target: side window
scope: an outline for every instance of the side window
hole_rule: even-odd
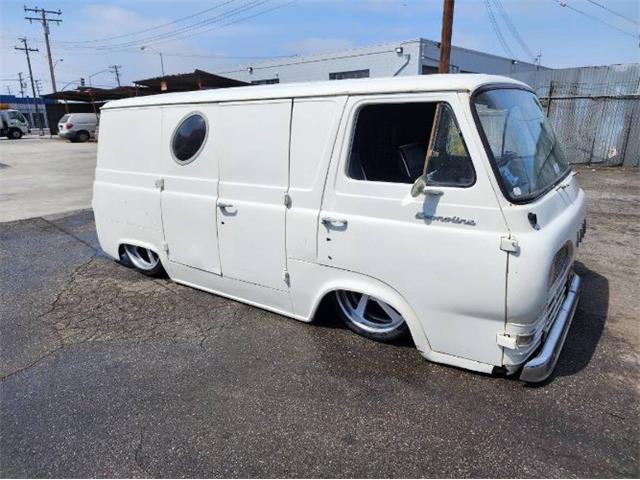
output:
[[[13,111],[9,111],[8,114],[8,118],[12,120],[18,120],[18,112]]]
[[[475,180],[475,175],[470,157],[451,108],[446,103],[417,103],[407,103],[366,105],[358,112],[348,166],[348,173],[351,178],[358,180],[401,183],[411,184],[425,172],[425,161],[429,151],[430,156],[427,168],[428,184],[433,185],[463,187],[472,185]]]
[[[171,151],[175,161],[182,165],[187,164],[193,161],[201,151],[206,139],[208,131],[207,121],[201,113],[193,113],[183,119],[174,132],[171,142]]]

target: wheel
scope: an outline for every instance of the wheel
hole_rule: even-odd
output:
[[[148,276],[157,277],[165,276],[166,273],[157,254],[153,251],[149,249],[137,246],[129,245],[124,245],[124,251],[128,261],[138,271]],[[126,265],[128,262],[121,262]]]
[[[79,131],[76,135],[74,140],[77,142],[82,143],[83,143],[88,141],[90,137],[89,133],[85,131]]]
[[[369,295],[350,291],[339,291],[334,294],[338,312],[348,328],[363,336],[377,341],[390,342],[400,339],[408,334],[408,328],[401,314],[388,304]]]
[[[13,139],[20,139],[22,136],[22,131],[18,129],[12,129],[9,131],[8,138]]]

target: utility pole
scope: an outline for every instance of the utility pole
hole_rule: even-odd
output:
[[[441,35],[440,50],[439,66],[438,73],[449,73],[450,60],[452,31],[454,8],[454,0],[444,0]]]
[[[24,98],[24,91],[26,87],[26,84],[23,79],[22,72],[18,72],[19,81],[20,89],[20,93],[22,98]]]
[[[40,15],[39,17],[24,17],[32,23],[34,21],[40,22],[43,27],[50,72],[52,86],[54,94],[57,91],[54,70],[49,39],[50,30],[49,32],[49,23],[54,22],[59,25],[62,21],[61,19],[56,19],[48,18],[47,15],[61,15],[61,10],[54,11],[41,8],[28,8],[24,5],[24,12],[33,12]]]
[[[24,36],[22,38],[17,39],[23,43],[23,47],[14,47],[15,51],[16,50],[24,51],[26,55],[29,71],[29,75],[32,91],[34,102],[36,117],[38,121],[39,126],[41,135],[45,135],[42,127],[42,123],[40,119],[39,107],[36,95],[36,91],[33,76],[30,58],[29,52],[35,52],[40,51],[37,49],[29,48],[27,40]]]
[[[41,80],[36,79],[35,81],[36,89],[38,96],[39,97],[41,97],[41,89],[42,87]]]
[[[119,88],[121,85],[120,80],[119,69],[123,67],[119,65],[112,65],[109,67],[111,72],[115,74],[117,83]]]

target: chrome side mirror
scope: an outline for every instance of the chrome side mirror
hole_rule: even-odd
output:
[[[415,198],[424,193],[427,185],[427,176],[424,174],[416,179],[411,189],[411,196]]]

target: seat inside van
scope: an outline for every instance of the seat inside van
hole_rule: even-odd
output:
[[[349,174],[352,179],[362,180],[412,184],[423,173],[428,144],[431,134],[437,104],[423,102],[391,104],[369,105],[362,108],[358,115],[349,164]],[[474,173],[463,142],[459,141],[455,148],[449,148],[451,143],[449,138],[436,139],[427,174],[431,183],[441,185],[465,185],[473,182]],[[440,120],[444,122],[453,122],[453,113],[446,107]],[[443,129],[447,137],[451,136],[451,128]],[[459,134],[455,126],[455,133]]]

